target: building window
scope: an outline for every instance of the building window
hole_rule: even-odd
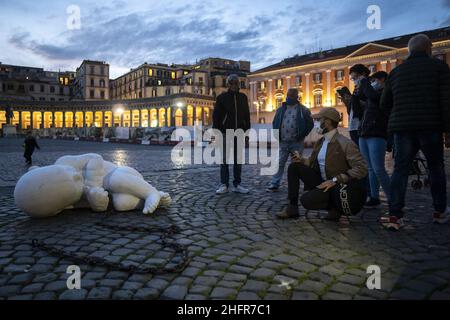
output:
[[[335,75],[335,80],[338,81],[342,81],[344,78],[344,71],[342,70],[336,70]]]
[[[94,98],[94,90],[90,90],[90,97],[91,99]]]
[[[59,88],[59,94],[62,95],[64,93],[63,88],[61,85]]]
[[[45,97],[39,97],[39,101],[45,101]]]
[[[149,69],[148,72],[148,74],[151,78],[153,75],[153,69]]]
[[[172,89],[168,88],[165,90],[165,94],[166,96],[171,95],[171,90]]]
[[[199,77],[199,85],[202,86],[203,86],[203,77]]]
[[[154,89],[152,91],[152,97],[157,97],[157,91],[158,90]]]
[[[90,66],[90,73],[93,74],[95,73],[95,67],[94,66]]]
[[[261,91],[265,90],[265,82],[263,81],[262,80],[259,84],[259,86]]]
[[[100,92],[101,99],[105,99],[105,93],[103,90],[101,91]]]
[[[278,89],[283,89],[283,80],[281,79],[277,79],[275,82],[275,88]]]
[[[24,92],[24,85],[19,85],[18,87],[18,91]]]
[[[301,86],[302,82],[302,78],[299,74],[299,76],[296,76],[295,79],[295,83],[297,87],[300,86]]]
[[[14,85],[12,84],[8,84],[7,86],[8,90],[14,90]]]
[[[104,75],[105,71],[105,70],[104,66],[101,66],[100,71],[101,75]]]
[[[55,101],[55,98],[50,98],[50,101]]]
[[[101,87],[105,87],[105,80],[101,79],[100,82],[99,81]]]
[[[282,106],[283,98],[282,96],[277,96],[276,99],[276,108],[278,108]]]
[[[322,105],[322,94],[321,92],[319,93],[314,93],[314,106],[317,107],[321,107]]]
[[[50,93],[55,93],[55,87],[54,86],[50,86]]]
[[[314,75],[314,82],[317,83],[322,83],[322,75],[321,73],[317,73],[315,74]]]
[[[171,77],[172,79],[176,79],[176,73],[172,71],[171,73]]]
[[[241,89],[245,89],[246,88],[246,84],[245,81],[241,81],[240,83],[240,87]]]
[[[90,85],[92,86],[96,85],[94,84],[94,80],[92,77],[90,80]]]
[[[45,91],[45,89],[44,85],[41,85],[40,87],[40,91],[43,92]]]
[[[34,85],[30,85],[29,90],[29,91],[34,92]]]

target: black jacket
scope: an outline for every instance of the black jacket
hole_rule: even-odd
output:
[[[213,128],[217,129],[223,132],[227,129],[243,129],[244,132],[250,128],[250,114],[247,96],[244,93],[228,91],[224,92],[217,96],[215,106],[213,112]]]
[[[350,103],[348,103],[348,104],[344,102],[347,110],[348,115],[351,115],[350,114],[353,109],[353,117],[355,118],[362,119],[364,111],[366,98],[362,95],[361,90],[358,89],[360,88],[356,88],[353,93],[351,97]]]
[[[364,78],[361,82],[360,89],[361,94],[366,98],[366,103],[360,126],[359,133],[359,137],[379,137],[387,139],[387,126],[388,120],[387,116],[383,113],[379,107],[379,105],[382,93],[383,90],[375,90],[371,85],[368,79]]]
[[[413,53],[400,65],[391,72],[386,82],[386,85],[382,95],[380,108],[389,115],[388,132],[417,131],[431,131],[450,132],[450,73],[449,66],[444,62],[438,59],[431,58],[424,53]]]

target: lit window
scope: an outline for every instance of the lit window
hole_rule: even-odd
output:
[[[153,76],[153,69],[149,69],[148,74],[149,76]]]
[[[171,77],[172,79],[176,79],[176,73],[175,72],[171,72]]]

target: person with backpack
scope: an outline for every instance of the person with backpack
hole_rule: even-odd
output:
[[[277,173],[273,176],[270,184],[266,191],[278,191],[286,163],[290,155],[297,151],[301,155],[304,148],[304,139],[309,134],[313,127],[313,122],[310,111],[298,101],[298,90],[295,88],[290,88],[287,93],[287,98],[280,108],[277,109],[272,125],[274,130],[279,130],[279,167]]]

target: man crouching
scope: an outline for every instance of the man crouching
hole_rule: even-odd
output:
[[[340,114],[333,108],[324,108],[319,113],[312,116],[315,122],[315,127],[318,133],[324,136],[315,143],[311,156],[307,159],[303,158],[297,153],[292,154],[292,162],[288,169],[288,196],[290,203],[285,209],[276,215],[279,219],[294,218],[299,216],[298,204],[300,180],[304,183],[306,193],[301,196],[300,200],[303,207],[309,210],[328,210],[327,220],[339,220],[341,214],[352,215],[357,214],[362,208],[366,199],[366,186],[367,164],[354,143],[336,130],[340,120]]]

